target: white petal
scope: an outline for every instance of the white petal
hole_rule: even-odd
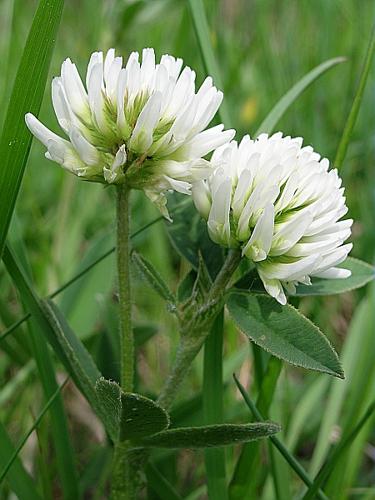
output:
[[[160,118],[161,94],[160,92],[155,92],[149,99],[139,115],[137,122],[132,134],[129,145],[130,149],[145,154],[152,144],[153,142],[153,133],[156,125]]]
[[[256,262],[261,261],[266,259],[270,250],[272,241],[274,225],[274,208],[272,204],[267,204],[262,214],[259,218],[252,233],[251,238],[242,250],[242,255],[244,255]]]

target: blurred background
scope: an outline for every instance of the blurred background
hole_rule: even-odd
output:
[[[239,139],[245,132],[252,135],[279,98],[306,73],[330,57],[345,56],[347,61],[331,69],[302,94],[275,128],[289,135],[298,136],[333,161],[356,88],[371,31],[375,10],[374,0],[257,0],[204,0],[212,42],[223,77],[225,98]],[[342,430],[353,426],[375,395],[374,290],[369,286],[358,291],[324,298],[306,298],[294,303],[324,331],[341,354],[347,376],[346,381],[331,381],[328,375],[318,375],[284,367],[270,415],[283,426],[282,439],[313,475],[325,458],[330,444],[338,439]],[[114,192],[99,185],[81,182],[44,158],[44,148],[34,140],[10,232],[12,243],[28,268],[39,294],[48,295],[113,245],[114,239]],[[56,44],[40,118],[52,130],[60,132],[51,106],[50,85],[52,77],[59,74],[62,61],[69,56],[83,74],[91,52],[114,47],[125,59],[131,51],[153,46],[159,58],[165,52],[181,58],[196,71],[199,85],[205,75],[188,4],[182,0],[67,0]],[[113,339],[117,331],[113,254],[56,299],[76,333],[83,339],[107,377],[118,378],[118,366]],[[372,263],[374,255],[375,172],[375,70],[372,66],[360,113],[342,170],[350,217],[354,218],[352,255]],[[134,313],[138,336],[144,341],[138,352],[138,391],[154,397],[165,379],[178,338],[174,322],[160,298],[135,274]],[[14,438],[27,431],[44,398],[26,340],[28,328],[24,325],[0,344],[0,418]],[[64,392],[72,436],[88,498],[105,498],[110,454],[102,426],[70,383]],[[375,435],[373,418],[340,462],[329,483],[330,498],[356,498],[375,499]],[[0,0],[0,122],[2,118],[36,5],[33,0]],[[233,385],[231,375],[234,370],[244,385],[252,391],[252,355],[247,341],[227,319],[225,331],[224,379],[227,385],[224,410],[226,422],[248,420],[248,412]],[[153,263],[173,289],[189,269],[170,243],[164,222],[159,222],[134,239],[134,246]],[[164,474],[186,498],[205,498],[203,453],[187,451],[171,461],[171,452],[160,452],[156,457]],[[198,358],[174,410],[174,423],[200,423],[201,415],[202,358]],[[53,477],[53,453],[46,446],[40,454],[40,443],[48,443],[48,414],[37,436],[33,435],[21,454],[28,468]],[[0,324],[3,330],[22,315],[22,308],[3,266],[0,270]],[[142,193],[134,193],[132,223],[134,232],[159,214]],[[250,498],[274,499],[270,482],[265,474]],[[300,483],[286,468],[287,488],[284,498],[292,498]],[[238,449],[227,449],[227,465],[229,478]],[[59,498],[59,494],[52,481],[51,498]],[[52,456],[47,473],[43,459]],[[6,485],[0,494],[7,498]]]

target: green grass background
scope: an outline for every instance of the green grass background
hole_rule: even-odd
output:
[[[310,87],[287,112],[276,128],[287,134],[300,136],[323,155],[333,160],[355,92],[372,27],[375,9],[373,0],[205,0],[211,40],[222,75],[225,98],[238,139],[245,133],[253,134],[274,104],[292,85],[315,66],[332,57],[345,56],[348,61],[333,68]],[[370,287],[340,296],[303,299],[295,303],[326,333],[341,354],[347,376],[346,381],[331,381],[327,375],[310,374],[298,369],[283,368],[270,416],[283,425],[282,438],[313,476],[318,470],[330,446],[347,429],[352,428],[375,395],[374,288]],[[99,185],[81,182],[44,158],[44,147],[34,141],[9,235],[19,257],[28,265],[37,289],[42,296],[51,292],[112,245],[114,240],[114,192]],[[182,0],[125,1],[97,0],[67,0],[56,43],[40,118],[58,133],[50,96],[50,82],[67,56],[77,63],[82,75],[91,52],[115,47],[125,58],[131,51],[153,46],[158,56],[170,52],[196,70],[199,84],[205,75],[188,3]],[[342,170],[350,216],[354,218],[352,255],[372,263],[374,257],[375,66],[370,73],[360,112]],[[70,323],[95,356],[105,376],[115,378],[119,367],[113,360],[113,340],[117,330],[114,290],[113,257],[109,257],[82,279],[59,296],[58,302]],[[28,329],[24,325],[0,345],[0,418],[15,443],[26,432],[43,404],[43,395],[27,339]],[[154,397],[165,378],[177,340],[176,326],[158,296],[135,274],[134,318],[140,330],[158,333],[138,351],[138,389]],[[73,386],[69,384],[63,394],[83,489],[89,498],[105,498],[110,454],[102,428]],[[375,435],[373,418],[340,460],[328,483],[327,493],[333,499],[375,498]],[[23,0],[1,0],[0,9],[0,125],[37,2]],[[249,415],[230,377],[234,370],[254,395],[252,355],[247,343],[227,319],[224,331],[225,352],[224,375],[225,385],[224,421],[245,421]],[[179,454],[155,452],[157,467],[185,498],[205,498],[205,474],[203,453],[187,451]],[[55,455],[51,446],[49,414],[21,453],[25,465],[34,472],[46,498],[59,498],[61,486],[54,480],[56,470]],[[174,289],[188,268],[171,247],[162,221],[133,240],[137,249],[150,260]],[[202,385],[202,360],[199,356],[173,414],[178,423],[202,423],[202,406],[199,396]],[[3,330],[22,315],[22,308],[4,266],[0,267],[0,322]],[[133,193],[132,226],[134,231],[158,215],[155,209],[141,193]],[[275,499],[264,452],[253,477],[257,486],[251,498]],[[281,463],[285,485],[280,498],[288,499],[302,490],[296,477]],[[227,477],[232,473],[238,449],[226,449]],[[4,483],[0,494],[7,499],[8,485]],[[57,365],[57,375],[63,379],[63,370]],[[161,498],[150,492],[150,498]]]

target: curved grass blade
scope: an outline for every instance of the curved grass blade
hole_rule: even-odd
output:
[[[32,433],[37,427],[45,414],[59,395],[65,386],[69,379],[67,377],[61,386],[60,385],[49,399],[29,430],[22,439],[18,445],[15,449],[12,455],[9,459],[6,465],[3,469],[0,474],[0,485],[4,479],[18,456],[23,447]]]
[[[368,420],[373,414],[375,410],[375,400],[368,408],[366,412],[352,431],[340,441],[338,445],[333,448],[331,453],[326,462],[321,469],[315,479],[314,482],[304,496],[302,500],[308,500],[313,499],[319,489],[327,479],[334,468],[342,453],[355,439]]]
[[[309,478],[305,470],[289,451],[287,449],[279,439],[274,436],[270,436],[270,440],[273,445],[277,448],[280,453],[290,466],[306,485],[310,487],[313,485],[313,481]],[[236,384],[240,392],[243,397],[245,402],[255,418],[259,421],[263,421],[264,419],[261,413],[256,406],[249,397],[245,389],[240,383],[235,375],[233,375]],[[318,488],[316,491],[317,497],[321,500],[328,500],[327,496]]]
[[[149,462],[146,468],[146,473],[148,485],[153,491],[155,491],[159,498],[161,498],[164,500],[182,500],[182,497],[178,494],[174,488],[167,480],[157,469],[152,462]]]
[[[357,118],[361,104],[369,73],[375,49],[375,26],[374,24],[372,31],[360,78],[358,86],[344,129],[337,151],[334,162],[334,166],[339,169],[342,165],[345,158],[348,146]]]
[[[63,0],[41,0],[35,15],[22,56],[11,95],[0,141],[0,156],[2,160],[2,167],[0,175],[0,256],[3,251],[6,237],[25,167],[31,143],[31,135],[27,129],[23,118],[27,112],[38,114],[42,100],[50,62],[63,7]]]
[[[346,61],[346,59],[342,57],[337,57],[326,61],[316,67],[308,73],[300,80],[282,97],[263,121],[255,133],[255,137],[263,133],[271,134],[280,119],[287,110],[305,89],[306,89],[318,78],[331,68],[341,63]]]
[[[24,468],[22,463],[16,455],[16,457],[8,473],[7,479],[10,488],[20,500],[41,500],[41,497],[38,493],[32,478]],[[14,447],[1,421],[0,422],[0,447],[1,451],[0,456],[0,466],[5,467],[7,463],[6,461],[7,457],[13,455],[14,451]]]
[[[256,465],[261,459],[259,442],[246,443],[242,448],[241,453],[237,461],[229,487],[229,495],[231,500],[241,500],[244,498],[249,498],[255,495],[254,489],[255,487],[253,475],[249,475],[249,470],[256,470]],[[261,372],[260,386],[258,391],[257,406],[263,415],[267,415],[274,396],[278,380],[282,367],[281,361],[277,358],[271,356],[268,362],[266,369]]]
[[[61,293],[67,288],[73,284],[85,275],[94,267],[101,262],[115,251],[115,247],[112,247],[100,256],[65,283],[53,292],[47,297],[51,299],[55,297]],[[29,312],[21,318],[6,329],[0,336],[0,342],[4,339],[32,316]],[[164,219],[163,217],[159,216],[143,226],[132,234],[130,238],[134,238],[150,227],[154,224]]]
[[[222,310],[215,320],[209,336],[205,342],[204,351],[203,396],[203,411],[205,424],[213,424],[223,422],[223,330],[224,314]],[[220,500],[228,500],[226,481],[225,458],[225,450],[221,448],[205,449],[205,461],[208,497]]]
[[[51,431],[55,447],[57,467],[61,481],[64,499],[79,498],[78,482],[73,452],[69,436],[68,426],[63,402],[61,396],[58,396],[54,404],[51,408]],[[48,348],[47,340],[45,335],[48,328],[48,323],[40,321],[40,317],[34,313],[33,320],[30,325],[30,335],[29,335],[31,347],[38,369],[45,396],[48,400],[54,394],[57,388],[55,369],[51,353]],[[24,272],[18,264],[17,260],[11,250],[6,245],[3,256],[3,260],[6,268],[19,292],[20,297],[27,307],[30,307],[30,301],[31,297],[35,300],[32,292]]]
[[[189,4],[198,41],[199,47],[201,52],[202,58],[206,72],[212,77],[216,86],[223,90],[223,84],[220,71],[213,50],[210,38],[210,33],[206,15],[203,2],[202,0],[189,0]],[[231,126],[230,114],[224,99],[218,111],[220,118],[227,128]]]

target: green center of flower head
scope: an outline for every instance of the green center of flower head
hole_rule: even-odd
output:
[[[58,121],[69,140],[64,139],[51,132],[32,115],[26,115],[26,122],[31,131],[48,149],[45,157],[57,162],[66,169],[85,180],[111,184],[126,183],[130,188],[141,189],[155,202],[166,216],[165,191],[174,190],[190,195],[191,184],[208,176],[210,172],[210,163],[203,158],[215,148],[229,141],[234,136],[234,131],[224,131],[222,125],[205,130],[215,114],[222,100],[222,93],[215,88],[210,77],[206,78],[199,90],[195,93],[195,72],[186,66],[181,72],[183,61],[165,54],[156,65],[154,50],[144,48],[141,64],[138,53],[132,53],[124,68],[121,57],[116,57],[112,48],[104,58],[101,52],[92,54],[86,73],[86,87],[82,82],[75,65],[68,59],[62,65],[60,77],[54,78],[52,85],[52,99]]]
[[[215,171],[207,181],[200,181],[193,186],[193,196],[196,207],[207,221],[209,234],[212,240],[228,248],[241,248],[242,254],[254,263],[267,291],[283,304],[287,301],[282,287],[294,292],[297,282],[310,283],[310,276],[333,277],[347,277],[347,271],[333,267],[345,259],[352,245],[341,245],[350,234],[351,220],[338,221],[347,211],[340,180],[336,170],[328,171],[329,161],[322,158],[309,147],[302,148],[302,140],[276,134],[271,137],[264,135],[253,141],[246,135],[239,145],[233,142],[216,150],[211,158]]]

